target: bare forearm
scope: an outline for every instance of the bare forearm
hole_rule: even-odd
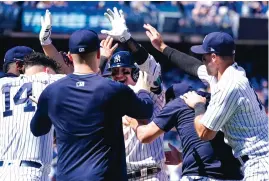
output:
[[[52,44],[48,44],[50,45],[43,45],[42,47],[45,54],[46,55],[53,59],[59,64],[61,68],[61,72],[59,73],[68,74],[73,72],[73,65],[67,64],[63,57],[64,56],[60,53],[58,51],[54,45]]]

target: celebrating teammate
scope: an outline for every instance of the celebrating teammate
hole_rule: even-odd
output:
[[[21,74],[23,74],[24,70],[23,60],[25,56],[30,54],[35,51],[34,50],[28,47],[24,46],[17,46],[8,50],[5,55],[4,60],[3,69],[3,73],[4,74],[0,75],[0,78],[5,77],[16,77],[20,75]]]
[[[144,143],[150,143],[164,133],[169,131],[174,127],[176,127],[181,144],[181,149],[183,153],[182,176],[181,181],[193,180],[208,180],[212,181],[221,180],[241,180],[243,176],[240,170],[240,164],[233,155],[231,147],[224,143],[224,137],[223,133],[219,131],[216,137],[211,141],[202,141],[196,133],[194,126],[194,120],[195,114],[194,110],[187,106],[187,105],[179,96],[193,89],[184,83],[178,83],[180,84],[175,84],[166,90],[166,102],[168,102],[160,112],[153,120],[152,122],[146,125],[140,124],[134,119],[126,118],[129,121],[125,123],[131,126],[136,132],[138,139]],[[209,93],[199,92],[200,95],[206,96],[209,101]]]
[[[141,72],[136,87],[139,91],[137,95],[128,87],[120,83],[102,77],[97,74],[100,60],[100,43],[97,34],[92,31],[83,29],[75,32],[70,36],[69,43],[69,50],[72,56],[74,65],[74,73],[68,75],[63,79],[56,82],[43,91],[38,101],[37,110],[31,122],[31,131],[36,136],[40,136],[46,134],[50,129],[53,123],[55,127],[58,152],[57,175],[57,181],[76,180],[97,180],[102,181],[113,180],[122,181],[127,180],[125,155],[121,116],[128,115],[141,119],[146,119],[152,117],[153,108],[153,104],[148,92],[149,89],[145,82],[147,76]]]
[[[165,104],[165,95],[163,90],[162,92],[161,77],[161,67],[149,53],[131,37],[126,26],[122,10],[118,11],[114,6],[114,11],[108,9],[105,15],[109,20],[112,26],[112,31],[103,30],[100,32],[107,34],[116,40],[121,42],[129,49],[131,53],[125,51],[121,51],[114,54],[108,63],[109,70],[111,70],[112,79],[123,83],[130,86],[136,85],[139,70],[147,72],[148,76],[147,83],[151,88],[150,95],[154,103],[154,112],[151,120],[158,114]],[[126,160],[128,177],[131,180],[154,180],[165,181],[169,179],[165,172],[164,165],[165,159],[163,147],[163,135],[150,144],[143,144],[136,138],[135,133],[131,127],[125,126],[123,128],[125,143]],[[109,47],[102,47],[105,49],[111,48]]]
[[[228,143],[232,148],[235,156],[241,163],[244,174],[244,180],[265,180],[269,178],[269,153],[268,130],[268,118],[263,106],[260,102],[255,92],[252,88],[246,76],[244,69],[238,66],[234,60],[235,56],[235,44],[233,39],[229,34],[221,32],[214,32],[209,34],[205,37],[202,45],[192,47],[191,50],[195,53],[202,54],[204,66],[198,59],[194,58],[169,47],[164,43],[160,34],[151,26],[148,24],[143,26],[147,31],[146,33],[154,47],[168,57],[169,61],[173,62],[180,68],[188,73],[199,77],[200,79],[209,83],[211,90],[211,100],[205,112],[205,99],[193,92],[189,92],[182,97],[189,106],[195,109],[197,113],[195,119],[195,128],[200,138],[204,140],[210,140],[214,138],[218,130],[222,130]]]
[[[35,104],[28,97],[34,94],[38,97],[48,84],[58,79],[63,77],[63,75],[51,75],[59,71],[59,67],[55,61],[47,57],[43,54],[34,52],[24,58],[25,74],[15,78],[6,77],[1,79],[0,88],[3,93],[0,97],[1,114],[0,117],[0,180],[33,180],[48,181],[48,176],[50,169],[52,159],[53,145],[53,129],[50,129],[46,135],[38,138],[33,135],[30,130],[30,122],[35,112],[36,108]]]

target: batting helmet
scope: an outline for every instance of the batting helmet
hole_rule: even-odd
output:
[[[109,60],[108,70],[112,70],[110,69],[120,67],[132,68],[131,75],[131,76],[135,82],[137,81],[139,74],[139,70],[138,66],[136,66],[133,58],[129,52],[127,51],[120,51],[116,53],[112,56],[112,57],[110,61]]]

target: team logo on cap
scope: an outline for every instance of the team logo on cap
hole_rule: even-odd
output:
[[[83,48],[79,48],[79,52],[85,52],[85,49]]]
[[[120,55],[116,55],[114,58],[114,62],[117,63],[121,62],[121,59]]]

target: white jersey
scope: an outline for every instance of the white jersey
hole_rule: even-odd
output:
[[[268,118],[263,107],[258,98],[255,92],[252,88],[247,78],[243,68],[234,63],[226,69],[219,81],[217,81],[215,77],[207,75],[206,67],[203,65],[199,67],[198,72],[199,78],[209,83],[211,90],[211,99],[206,112],[200,121],[204,125],[208,128],[215,131],[222,130],[225,135],[225,141],[232,147],[235,157],[247,155],[251,158],[259,156],[269,155],[268,128]]]
[[[40,73],[30,76],[22,75],[16,78],[2,78],[0,84],[2,94],[0,97],[0,157],[0,161],[19,160],[37,161],[47,167],[48,173],[52,159],[53,147],[53,129],[51,129],[49,133],[40,137],[35,137],[30,130],[30,122],[36,110],[36,104],[29,99],[29,96],[34,95],[38,98],[42,91],[51,83],[63,77],[65,75],[52,75],[44,73]]]
[[[159,167],[164,170],[163,166],[164,166],[165,159],[163,145],[163,135],[162,135],[151,143],[144,144],[139,141],[136,136],[135,132],[129,127],[123,126],[124,137],[125,141],[126,160],[127,166],[127,172],[132,171],[139,170],[143,168],[152,167]],[[147,72],[148,76],[148,84],[153,86],[155,81],[159,81],[161,73],[161,69],[159,64],[157,64],[153,57],[150,54],[145,63],[139,66],[140,70]],[[152,121],[156,117],[165,104],[165,95],[163,90],[159,95],[150,92],[150,95],[154,103],[154,110],[152,118],[149,120]],[[168,177],[164,174],[160,180],[165,181],[163,180],[168,180]]]

